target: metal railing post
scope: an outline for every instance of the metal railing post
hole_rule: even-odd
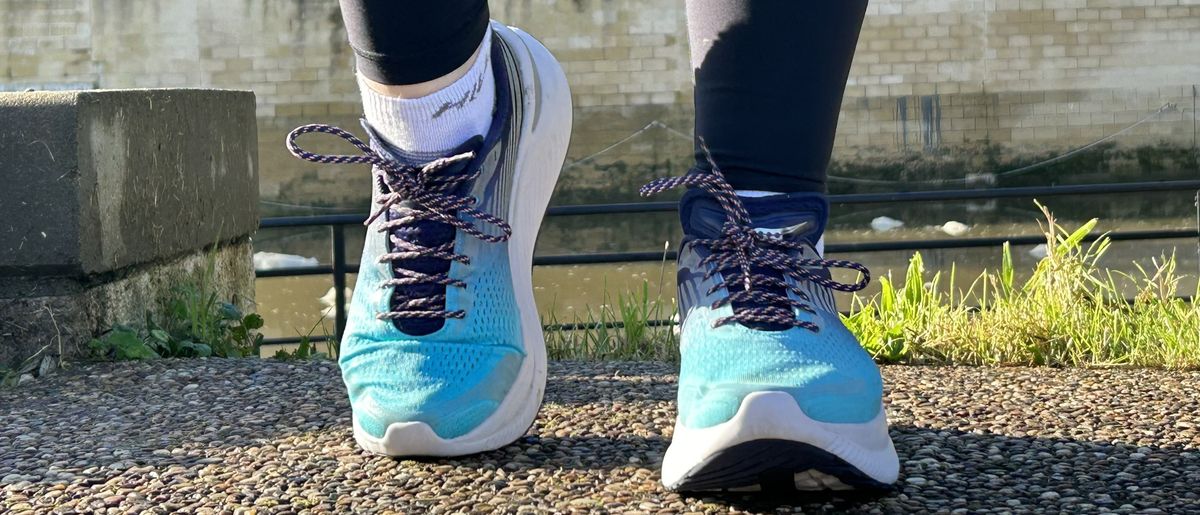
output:
[[[331,225],[332,235],[333,279],[335,294],[335,332],[337,340],[341,342],[346,325],[347,318],[346,307],[346,276],[347,272],[344,225]]]

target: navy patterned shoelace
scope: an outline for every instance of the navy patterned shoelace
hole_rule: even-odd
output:
[[[406,240],[396,233],[411,228],[416,222],[425,220],[449,225],[485,242],[494,243],[506,241],[511,237],[511,228],[507,222],[473,207],[478,202],[477,198],[453,193],[462,184],[473,180],[481,174],[478,170],[465,174],[438,174],[450,165],[474,158],[474,152],[469,152],[438,159],[420,166],[407,165],[373,149],[369,145],[345,130],[324,124],[311,124],[296,128],[287,136],[287,147],[294,156],[310,162],[328,164],[370,164],[383,171],[378,177],[378,185],[384,193],[375,201],[378,205],[364,224],[368,226],[389,211],[395,216],[379,224],[378,232],[388,233],[389,252],[378,257],[378,263],[392,262],[393,277],[381,284],[381,288],[430,284],[463,288],[467,284],[444,273],[425,274],[397,266],[396,262],[421,258],[432,258],[470,264],[470,256],[454,253],[454,241],[433,247],[426,247]],[[376,314],[377,318],[387,320],[413,318],[464,318],[464,310],[446,310],[444,294],[412,298],[401,295],[398,287],[389,311]],[[361,151],[361,155],[327,155],[308,152],[297,145],[295,139],[309,133],[330,134],[344,139]],[[502,234],[489,236],[473,223],[462,219],[463,215],[497,228]]]
[[[651,196],[681,186],[703,189],[715,198],[726,215],[720,236],[716,238],[692,240],[695,244],[707,247],[712,252],[700,260],[699,265],[715,264],[703,277],[707,280],[717,273],[722,273],[722,279],[708,290],[708,296],[723,288],[729,290],[729,295],[714,302],[711,307],[715,309],[734,303],[733,314],[714,321],[713,328],[735,322],[745,324],[754,323],[803,328],[816,332],[821,328],[812,322],[797,319],[794,310],[817,313],[811,306],[780,293],[788,291],[807,301],[811,301],[807,293],[787,283],[782,277],[790,277],[796,281],[808,280],[824,288],[846,292],[861,291],[870,281],[869,271],[864,265],[852,261],[817,258],[795,258],[789,255],[790,251],[806,252],[807,244],[786,240],[783,235],[765,233],[755,230],[746,209],[701,142],[701,146],[711,165],[711,172],[693,171],[682,176],[657,179],[643,186],[639,192],[644,196]],[[859,281],[852,284],[841,283],[809,271],[810,267],[850,269],[860,273]],[[778,276],[755,273],[755,269],[778,272]]]

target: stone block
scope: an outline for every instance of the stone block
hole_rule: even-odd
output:
[[[0,93],[0,177],[6,185],[0,193],[0,368],[44,348],[71,354],[95,334],[116,324],[139,324],[148,311],[155,311],[184,279],[211,268],[207,281],[226,298],[252,299],[253,281],[249,236],[258,228],[258,152],[254,94],[248,92],[189,89],[169,90],[115,90]]]
[[[104,273],[181,254],[226,239],[251,233],[257,226],[257,129],[253,93],[246,92],[186,89],[0,93],[0,177],[7,186],[0,191],[0,276],[39,274],[78,276]]]

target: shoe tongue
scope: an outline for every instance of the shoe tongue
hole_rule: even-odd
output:
[[[761,232],[780,234],[790,240],[803,240],[814,246],[823,232],[827,218],[827,203],[822,195],[811,193],[794,193],[752,197],[738,196],[750,217],[752,227]],[[718,201],[704,190],[690,189],[680,201],[680,214],[684,233],[690,237],[710,239],[719,237],[728,215]]]
[[[750,218],[751,226],[758,232],[781,234],[785,239],[793,241],[804,241],[815,247],[823,232],[827,219],[827,203],[823,196],[813,193],[794,193],[752,197],[738,196]],[[690,189],[680,201],[680,212],[686,237],[708,239],[719,238],[728,215],[716,199],[703,190]],[[790,325],[765,322],[747,322],[742,324],[754,330],[779,331],[790,329]],[[761,266],[752,266],[751,273],[779,277],[780,271]],[[765,307],[756,303],[734,302],[732,307],[735,312]],[[784,288],[761,286],[762,291],[786,297],[787,293]]]
[[[391,230],[390,235],[422,247],[431,248],[453,242],[457,230],[449,224],[427,220],[419,220]],[[476,167],[483,141],[483,137],[475,137],[444,155],[451,156],[473,151],[477,152],[476,158],[455,162],[436,172],[437,177],[447,177],[460,174],[467,174]],[[393,267],[405,269],[424,274],[443,274],[449,272],[451,261],[433,257],[420,257],[389,262]],[[426,335],[441,329],[445,322],[444,317],[428,318],[405,318],[395,319],[395,326],[404,333],[414,336]],[[445,294],[447,286],[433,283],[396,286],[394,299],[419,299]],[[408,161],[400,151],[382,139],[373,137],[372,145],[378,151],[386,152],[402,162]],[[468,195],[474,181],[463,181],[447,194]],[[389,221],[401,217],[390,209],[385,215]],[[396,250],[389,236],[388,245],[389,251]],[[427,308],[431,310],[445,309],[443,305]],[[410,204],[405,200],[398,205],[403,208]],[[424,163],[414,163],[418,166]]]

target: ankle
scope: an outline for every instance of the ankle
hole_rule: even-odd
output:
[[[456,69],[445,75],[422,83],[399,85],[390,85],[376,82],[360,74],[361,84],[380,95],[401,99],[417,99],[437,92],[450,86],[465,76],[480,58],[483,51],[483,45],[481,45],[472,56]]]
[[[486,134],[491,124],[496,95],[496,89],[491,60],[491,35],[489,31],[476,51],[476,56],[450,74],[421,84],[394,86],[382,85],[359,74],[359,82],[366,120],[384,140],[401,150],[403,160],[418,162],[427,161],[441,156],[474,137]]]

